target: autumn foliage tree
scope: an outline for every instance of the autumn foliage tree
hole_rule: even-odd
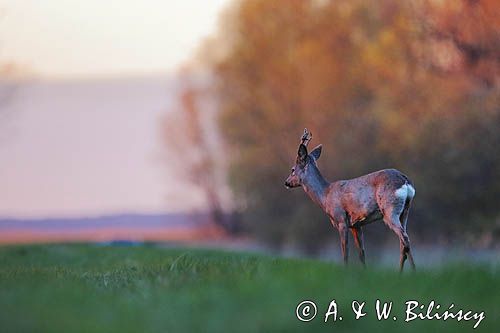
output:
[[[225,16],[217,40],[224,45],[224,51],[210,62],[216,80],[216,94],[221,110],[219,123],[230,150],[231,162],[230,179],[248,230],[259,238],[278,246],[285,243],[297,244],[310,251],[318,249],[332,234],[326,218],[298,191],[286,192],[282,185],[296,154],[298,138],[304,127],[311,128],[316,142],[325,144],[320,167],[327,179],[334,180],[357,176],[382,168],[395,167],[406,173],[416,182],[417,195],[410,225],[411,232],[432,239],[464,239],[469,235],[474,242],[482,232],[490,235],[489,245],[498,237],[500,182],[500,96],[499,87],[500,45],[498,5],[493,1],[395,1],[339,0],[335,1],[291,0],[252,0],[237,2]]]

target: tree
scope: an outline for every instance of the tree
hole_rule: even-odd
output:
[[[492,149],[500,144],[498,65],[498,22],[491,23],[493,13],[488,13],[475,32],[473,23],[481,11],[496,10],[491,1],[467,1],[421,2],[343,0],[337,1],[277,1],[253,0],[239,2],[230,13],[232,17],[226,20],[219,39],[227,42],[224,54],[211,64],[217,83],[216,94],[221,110],[219,123],[231,153],[230,183],[238,199],[247,227],[258,237],[274,244],[296,243],[313,253],[328,239],[328,222],[312,222],[320,218],[320,212],[298,192],[285,193],[281,185],[296,154],[298,136],[304,127],[312,129],[314,136],[324,143],[323,160],[319,162],[327,178],[338,179],[353,177],[385,167],[397,167],[414,179],[417,189],[414,211],[410,217],[420,235],[449,235],[460,230],[477,231],[471,220],[485,220],[485,231],[494,227],[498,212],[495,201],[500,187],[500,159]],[[467,17],[467,27],[460,26],[460,19]]]
[[[164,121],[163,134],[168,151],[168,163],[176,163],[178,175],[196,186],[203,192],[212,222],[218,229],[217,233],[230,232],[235,230],[227,211],[229,207],[227,190],[223,176],[225,167],[221,156],[222,152],[219,141],[213,128],[214,116],[214,104],[206,90],[206,81],[201,77],[195,77],[189,69],[184,69],[178,77],[181,86],[178,93],[178,108],[170,112]]]

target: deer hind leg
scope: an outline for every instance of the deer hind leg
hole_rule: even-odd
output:
[[[358,249],[359,253],[359,258],[362,264],[366,267],[365,260],[365,255],[364,242],[363,231],[361,227],[352,227],[351,230],[354,240],[355,244]]]
[[[403,204],[400,205],[396,203],[390,207],[385,209],[383,219],[385,223],[398,237],[400,241],[400,272],[402,272],[405,262],[408,256],[407,255],[410,251],[410,244],[408,236],[403,226],[400,221],[400,217],[403,212]]]
[[[404,233],[406,236],[407,242],[407,246],[406,253],[409,260],[411,266],[413,271],[417,270],[416,269],[414,261],[412,254],[409,238],[406,232],[407,221],[410,207],[411,207],[411,198],[410,200],[406,199],[405,205],[403,211],[400,216],[400,220]]]

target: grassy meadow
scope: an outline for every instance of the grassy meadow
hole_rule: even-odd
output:
[[[474,332],[500,332],[500,270],[498,265],[492,266],[466,264],[420,270],[414,274],[407,272],[400,276],[395,263],[394,268],[370,268],[365,270],[356,266],[345,268],[336,263],[313,260],[280,258],[254,254],[183,248],[164,248],[151,245],[125,247],[76,244],[64,245],[0,246],[0,332],[7,332],[288,332],[397,332],[403,329],[408,332],[421,332],[425,330],[439,332],[472,332],[475,321],[456,321],[416,320],[405,323],[405,300],[417,300],[427,305],[433,299],[445,309],[453,302],[456,309],[485,311],[485,318]],[[314,300],[319,311],[315,319],[309,322],[300,322],[295,316],[295,308],[303,300]],[[391,317],[396,316],[397,320],[376,320],[374,303],[376,299],[394,302]],[[324,315],[332,298],[336,300],[341,320],[324,322]],[[364,309],[367,315],[356,321],[350,305],[353,300],[366,301]]]

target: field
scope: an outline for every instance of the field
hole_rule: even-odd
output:
[[[433,299],[445,309],[454,302],[454,309],[485,311],[485,318],[474,332],[500,332],[500,266],[464,264],[418,271],[414,274],[407,272],[400,276],[395,269],[373,268],[364,270],[357,266],[346,269],[334,263],[313,260],[280,258],[253,254],[182,248],[165,248],[154,246],[38,245],[34,246],[8,246],[0,248],[0,332],[275,332],[394,332],[404,330],[410,332],[443,332],[472,331],[476,320],[464,321],[415,320],[405,323],[406,300],[415,300],[427,305]],[[295,308],[303,300],[314,300],[319,311],[315,319],[309,322],[301,322],[296,318]],[[385,321],[376,319],[374,303],[376,299],[394,302],[391,316]],[[341,320],[333,321],[332,315],[326,324],[324,319],[329,303],[335,298]],[[355,320],[351,305],[352,300],[365,301],[365,317]]]

